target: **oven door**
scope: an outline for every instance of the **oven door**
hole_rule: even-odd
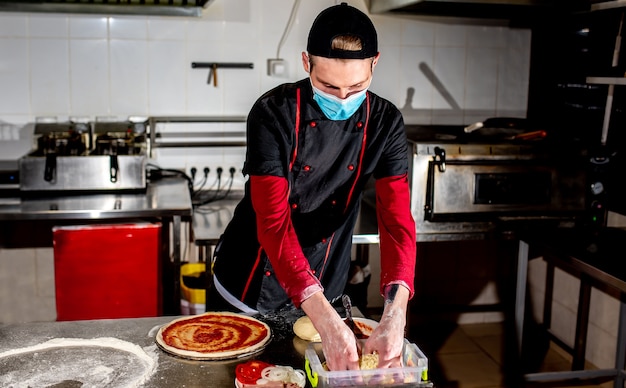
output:
[[[505,217],[531,218],[556,216],[561,217],[569,213],[577,213],[585,210],[585,170],[574,164],[557,164],[541,159],[527,160],[447,160],[444,168],[435,160],[429,161],[424,210],[424,219],[432,222],[453,221],[487,221]]]

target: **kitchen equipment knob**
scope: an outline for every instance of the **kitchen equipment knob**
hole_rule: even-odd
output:
[[[51,182],[55,179],[56,173],[57,164],[56,159],[56,154],[54,153],[48,153],[46,155],[44,171],[44,180],[47,182]]]
[[[597,195],[598,195],[604,192],[604,186],[602,182],[596,182],[592,184],[591,185],[591,190],[592,194]]]
[[[439,147],[435,147],[434,150],[435,154],[434,159],[435,164],[437,165],[440,172],[445,172],[446,168],[445,160],[446,158],[446,154],[445,150]]]
[[[119,165],[117,155],[110,155],[110,181],[115,184],[118,180]]]

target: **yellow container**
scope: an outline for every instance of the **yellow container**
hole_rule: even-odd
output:
[[[205,275],[206,267],[206,263],[186,263],[181,266],[180,276],[181,292],[181,298],[192,304],[205,304],[206,300],[206,292],[204,287],[198,288],[193,287],[193,285],[186,284],[184,277],[198,278],[198,282],[194,281],[195,285],[204,284],[203,278]]]

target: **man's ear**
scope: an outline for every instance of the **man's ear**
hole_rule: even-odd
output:
[[[307,53],[303,51],[302,54],[302,63],[304,70],[306,73],[310,73],[310,64],[309,57]]]
[[[374,70],[374,69],[377,64],[380,57],[380,51],[374,58],[372,62],[372,70]]]

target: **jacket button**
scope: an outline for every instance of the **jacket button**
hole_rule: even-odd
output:
[[[312,121],[308,124],[312,127],[316,127],[317,125],[318,124],[314,121]]]
[[[348,170],[353,171],[355,167],[353,164],[348,165]]]
[[[271,272],[270,271],[266,271],[265,274],[265,276],[269,276],[267,277],[271,276]]]
[[[293,209],[297,209],[298,207],[299,206],[295,203],[293,203],[292,205],[291,203],[291,208]]]
[[[327,240],[328,239],[324,238],[320,241],[325,244],[327,241]]]
[[[331,205],[334,205],[332,206],[336,205],[337,201],[333,199],[332,201],[331,199]]]
[[[356,123],[357,128],[362,128],[363,126],[363,122],[359,121],[358,123],[357,121],[357,125]]]
[[[311,166],[307,165],[306,164],[303,168],[304,171],[309,171],[311,170]]]
[[[313,274],[316,274],[316,271],[313,269],[311,270]]]

